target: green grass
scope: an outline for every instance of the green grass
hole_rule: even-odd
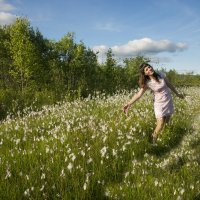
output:
[[[123,106],[132,94],[123,93],[108,97],[99,97],[92,99],[79,100],[72,102],[62,102],[54,106],[46,106],[41,111],[35,112],[29,111],[25,117],[12,119],[8,118],[0,124],[0,199],[107,199],[156,199],[160,200],[195,199],[200,192],[200,135],[198,126],[193,127],[195,117],[200,109],[200,90],[196,88],[182,89],[192,97],[186,100],[180,100],[174,96],[175,113],[170,123],[161,134],[157,146],[152,146],[149,138],[155,126],[155,120],[152,108],[152,96],[147,94],[133,106],[126,117],[122,112]]]

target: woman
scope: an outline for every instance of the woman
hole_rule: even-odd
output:
[[[169,120],[174,111],[174,108],[171,94],[169,88],[180,98],[184,98],[184,96],[178,92],[175,88],[169,81],[163,73],[159,72],[158,73],[154,71],[153,67],[149,64],[148,63],[144,63],[140,65],[140,76],[139,81],[140,89],[124,107],[124,111],[127,115],[128,110],[132,104],[136,101],[144,94],[147,89],[149,89],[153,92],[154,96],[154,109],[155,115],[157,122],[156,127],[152,135],[153,142],[155,143],[157,139],[158,135],[163,128],[164,126]]]

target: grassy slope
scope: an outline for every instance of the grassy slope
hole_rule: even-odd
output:
[[[152,106],[151,98],[148,94],[130,110],[129,116],[125,116],[121,110],[125,101],[128,99],[128,95],[119,94],[112,97],[103,97],[89,100],[61,103],[55,106],[46,107],[40,112],[28,112],[26,118],[8,119],[0,125],[0,172],[1,176],[0,189],[0,199],[116,199],[194,199],[200,191],[200,136],[197,117],[200,106],[200,91],[191,88],[188,92],[192,97],[185,101],[174,98],[176,113],[173,118],[170,125],[166,127],[159,139],[158,146],[152,146],[149,140],[155,121]]]

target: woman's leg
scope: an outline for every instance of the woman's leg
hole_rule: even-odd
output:
[[[165,117],[161,118],[157,118],[156,126],[152,135],[153,143],[155,143],[157,139],[158,135],[164,127],[165,123]]]
[[[153,142],[156,142],[158,135],[162,130],[164,128],[165,124],[169,122],[171,116],[169,115],[170,116],[166,116],[161,118],[157,118],[156,127],[154,131],[152,136],[153,138]]]

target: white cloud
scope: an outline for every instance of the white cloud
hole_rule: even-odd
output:
[[[95,52],[103,53],[107,53],[106,52],[108,49],[108,47],[104,45],[100,45],[98,46],[94,46],[93,49]]]
[[[10,24],[11,23],[16,19],[16,16],[10,13],[2,12],[0,12],[0,25]]]
[[[0,25],[3,25],[12,23],[16,18],[16,16],[11,13],[10,12],[16,8],[14,6],[10,4],[5,2],[4,0],[0,0]]]
[[[6,12],[14,10],[16,8],[12,5],[7,3],[6,4],[4,0],[0,0],[0,11],[5,11]]]
[[[156,41],[149,38],[143,38],[141,39],[129,41],[127,44],[122,45],[118,45],[111,47],[113,54],[117,57],[129,57],[138,55],[154,55],[163,52],[168,52],[173,53],[173,52],[185,50],[187,48],[187,44],[183,43],[175,43],[165,39],[166,40],[162,40]],[[99,52],[99,55],[102,56],[106,53],[109,47],[105,45],[102,45],[98,46],[94,46],[93,49],[95,52]]]

